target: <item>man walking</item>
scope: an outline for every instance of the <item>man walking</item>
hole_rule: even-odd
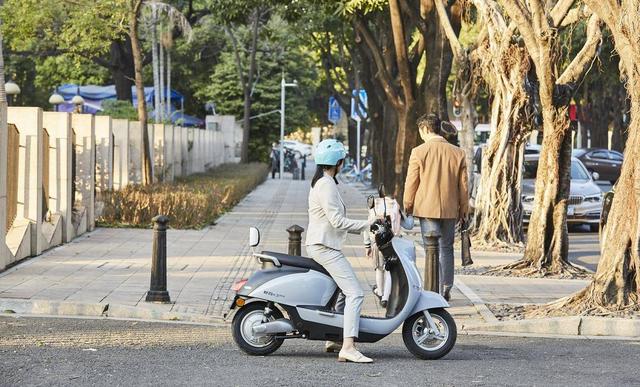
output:
[[[425,234],[435,231],[441,235],[439,246],[440,251],[439,264],[440,293],[448,301],[450,297],[450,291],[453,285],[454,267],[453,247],[456,221],[466,219],[468,212],[468,193],[465,154],[463,150],[449,143],[440,134],[441,122],[437,115],[431,114],[421,117],[418,121],[418,128],[424,143],[414,148],[411,153],[405,186],[403,202],[407,213],[419,218],[423,240],[426,244]]]

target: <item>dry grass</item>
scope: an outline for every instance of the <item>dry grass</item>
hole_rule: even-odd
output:
[[[201,228],[211,224],[222,214],[236,204],[248,193],[265,180],[269,169],[264,163],[240,164],[226,164],[206,172],[179,179],[174,183],[159,183],[147,186],[128,186],[122,190],[105,192],[102,197],[104,201],[104,208],[101,215],[97,220],[100,226],[113,227],[150,227],[152,218],[159,214],[167,215],[170,219],[169,226],[178,229],[188,229]]]

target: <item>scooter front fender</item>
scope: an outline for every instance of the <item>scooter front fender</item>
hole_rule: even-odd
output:
[[[447,308],[450,306],[446,300],[439,294],[434,292],[422,290],[420,296],[418,300],[411,311],[410,316],[428,309],[437,308]]]

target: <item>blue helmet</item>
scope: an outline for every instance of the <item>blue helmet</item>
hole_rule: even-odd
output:
[[[316,165],[327,165],[334,166],[338,164],[338,162],[346,157],[346,152],[345,148],[342,143],[335,139],[329,139],[321,141],[317,146],[314,157]]]

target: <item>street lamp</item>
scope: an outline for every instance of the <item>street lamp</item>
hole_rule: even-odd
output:
[[[281,106],[280,111],[281,115],[280,142],[281,147],[280,152],[280,178],[281,180],[284,172],[284,141],[285,119],[285,93],[286,87],[298,87],[298,83],[295,79],[292,83],[286,83],[284,75],[284,71],[282,75],[281,86]]]
[[[58,109],[59,111],[58,107],[59,105],[64,103],[65,102],[63,96],[59,94],[57,89],[55,89],[53,94],[50,96],[49,101],[50,104],[54,105],[54,109],[57,113]]]
[[[82,113],[83,109],[84,99],[80,95],[76,95],[71,99],[71,103],[75,105],[76,107],[76,112],[78,113]]]
[[[6,82],[5,85],[5,91],[8,96],[10,96],[8,102],[12,102],[11,100],[11,96],[20,94],[21,90],[19,86],[14,82],[10,80],[11,81]]]

